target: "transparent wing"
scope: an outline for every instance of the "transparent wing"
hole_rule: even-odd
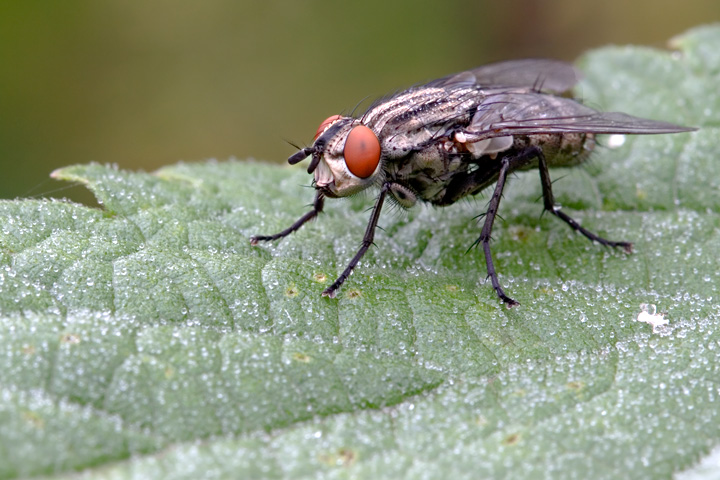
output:
[[[617,112],[600,112],[567,98],[530,92],[526,93],[502,93],[490,94],[483,100],[466,131],[476,141],[489,138],[520,134],[568,133],[625,134],[658,134],[691,131],[695,129],[664,122],[641,118]]]
[[[449,87],[478,85],[484,87],[501,86],[515,88],[527,87],[537,91],[544,91],[560,93],[570,90],[582,77],[581,73],[570,64],[562,61],[547,59],[522,59],[495,63],[482,66],[475,69],[442,78],[429,83],[425,86],[432,87]]]

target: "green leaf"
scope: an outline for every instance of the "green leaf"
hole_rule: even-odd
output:
[[[0,477],[59,476],[83,469],[96,478],[456,478],[511,477],[664,478],[689,467],[720,443],[720,334],[720,188],[720,93],[720,27],[698,28],[674,40],[677,53],[632,47],[602,49],[588,54],[579,63],[587,75],[577,92],[591,106],[700,127],[698,133],[629,137],[621,148],[599,148],[588,167],[553,173],[557,198],[586,227],[608,237],[635,242],[635,254],[628,255],[594,246],[548,215],[541,218],[540,189],[536,171],[513,177],[501,206],[504,220],[495,223],[493,250],[502,282],[522,306],[508,311],[485,282],[483,255],[467,249],[480,233],[475,218],[484,208],[486,196],[441,209],[423,207],[384,214],[375,244],[335,300],[319,295],[351,259],[365,230],[371,198],[364,195],[329,203],[321,218],[280,242],[250,247],[249,235],[278,232],[307,211],[312,195],[304,169],[238,162],[179,164],[148,175],[96,165],[73,166],[55,172],[55,178],[84,182],[105,210],[57,201],[0,201]],[[670,324],[656,328],[635,321],[645,304],[654,304]]]

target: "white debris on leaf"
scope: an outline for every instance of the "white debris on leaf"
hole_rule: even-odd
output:
[[[653,333],[660,333],[665,329],[661,328],[669,324],[669,320],[665,319],[663,313],[656,313],[656,306],[653,304],[646,304],[644,303],[640,305],[641,311],[638,315],[636,320],[651,325],[653,329]]]

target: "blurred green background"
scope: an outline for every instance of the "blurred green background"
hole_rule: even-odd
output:
[[[282,162],[295,151],[285,140],[303,144],[310,141],[318,125],[327,115],[350,110],[362,99],[376,97],[402,87],[496,60],[533,56],[574,59],[588,49],[608,44],[643,44],[662,48],[670,37],[696,25],[720,20],[720,0],[611,0],[595,1],[561,0],[534,1],[460,0],[426,1],[365,0],[358,2],[307,0],[253,2],[233,0],[84,1],[68,0],[62,2],[25,0],[0,3],[0,155],[4,166],[0,178],[0,198],[43,195],[65,196],[86,201],[80,188],[56,190],[64,185],[47,179],[54,167],[91,161],[115,163],[124,168],[151,170],[173,162],[235,157]]]

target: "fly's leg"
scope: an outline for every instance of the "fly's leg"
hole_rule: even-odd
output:
[[[488,276],[495,291],[499,298],[510,308],[520,304],[506,295],[500,284],[493,262],[490,248],[491,234],[494,221],[497,214],[502,194],[508,174],[515,170],[527,164],[536,154],[534,149],[530,148],[512,157],[504,157],[501,161],[501,165],[496,186],[485,214],[485,221],[479,238],[476,243],[481,245],[484,252],[486,263]]]
[[[261,241],[273,241],[284,237],[300,229],[304,224],[313,219],[320,213],[322,212],[324,205],[324,195],[318,190],[313,205],[313,209],[305,214],[288,228],[276,234],[267,236],[254,236],[250,238],[251,245],[256,245]]]
[[[382,186],[375,204],[359,250],[339,277],[335,281],[332,285],[323,291],[322,295],[334,298],[338,289],[339,289],[349,276],[354,268],[372,244],[373,244],[375,229],[377,225],[385,197],[389,189],[391,184],[387,183]]]
[[[591,232],[579,225],[576,221],[566,214],[561,211],[560,207],[556,205],[552,191],[552,185],[546,160],[540,148],[535,147],[536,153],[539,163],[539,170],[542,187],[544,203],[544,209],[556,216],[565,222],[574,230],[579,232],[587,238],[606,246],[615,247],[620,247],[627,253],[632,253],[632,243],[619,241],[611,241],[603,238]]]

